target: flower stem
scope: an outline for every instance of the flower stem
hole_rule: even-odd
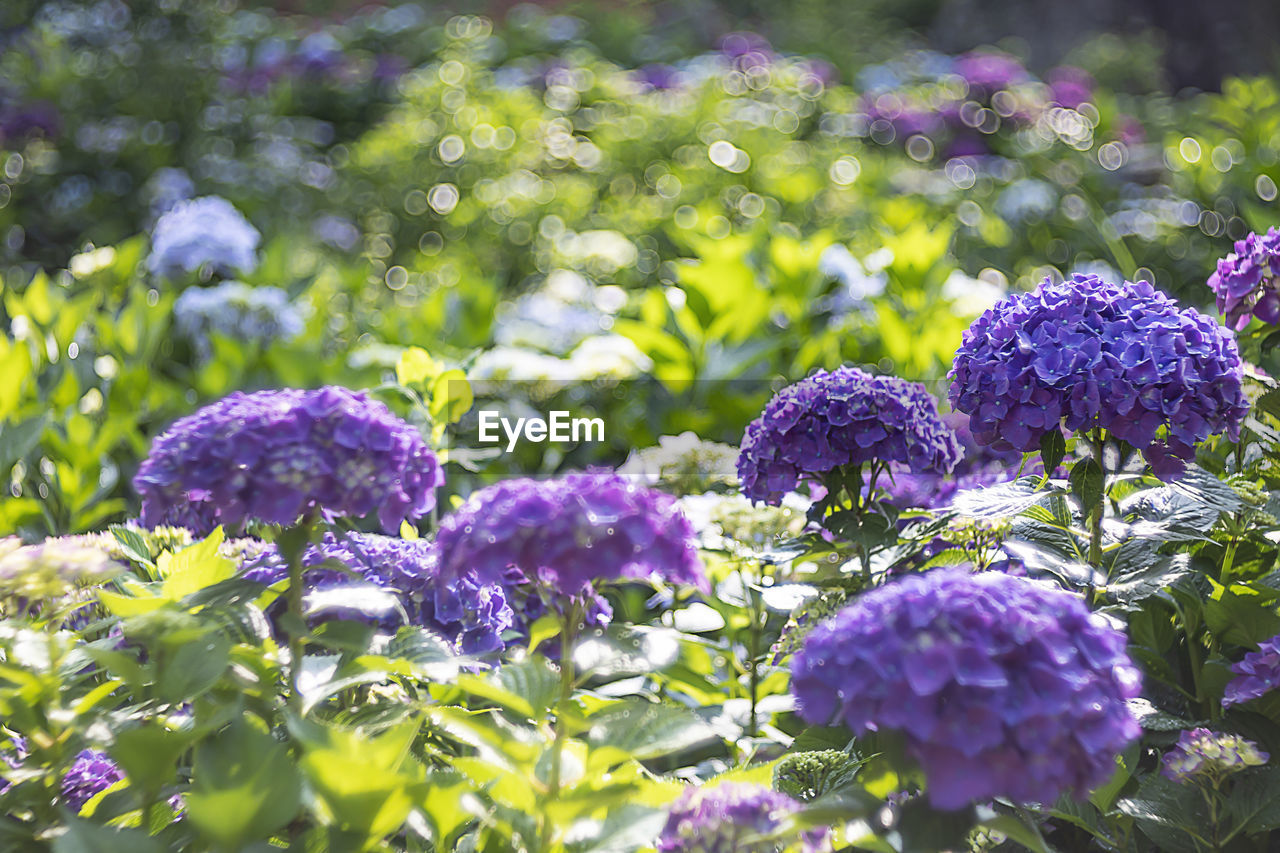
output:
[[[304,611],[303,559],[307,546],[313,542],[315,536],[317,520],[313,512],[303,517],[293,530],[286,531],[277,544],[288,565],[288,588],[286,594],[288,643],[290,662],[289,678],[290,682],[289,702],[294,709],[300,711],[302,706],[302,696],[300,684],[304,658],[307,632]]]
[[[556,709],[553,740],[551,749],[547,791],[541,817],[540,837],[538,848],[543,853],[550,853],[553,826],[547,806],[559,799],[561,791],[563,750],[567,736],[566,710],[572,695],[575,678],[573,659],[573,650],[581,616],[581,604],[575,599],[565,613],[561,626],[560,689]]]
[[[1091,441],[1091,449],[1099,470],[1101,481],[1101,498],[1092,511],[1089,522],[1090,538],[1088,561],[1091,566],[1096,569],[1101,566],[1102,554],[1102,523],[1107,496],[1106,483],[1106,471],[1104,454],[1105,438],[1102,429],[1095,429]]]

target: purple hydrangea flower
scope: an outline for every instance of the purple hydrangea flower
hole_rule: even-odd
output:
[[[61,780],[62,796],[68,808],[75,813],[79,813],[86,803],[95,796],[125,778],[123,770],[101,750],[90,749],[79,752],[70,769]]]
[[[1215,784],[1227,776],[1251,766],[1261,766],[1269,760],[1269,755],[1257,748],[1257,744],[1234,734],[1216,733],[1204,728],[1183,731],[1176,746],[1164,755],[1162,765],[1162,775],[1175,782],[1202,779],[1211,784]]]
[[[440,464],[417,430],[365,394],[333,386],[312,390],[283,390],[233,394],[182,419],[157,438],[133,481],[142,498],[142,522],[146,525],[185,525],[202,534],[221,524],[235,528],[250,520],[292,525],[305,512],[317,510],[331,516],[364,516],[375,510],[385,530],[394,530],[406,518],[417,518],[435,507],[435,490],[444,480]]]
[[[955,58],[954,72],[964,79],[973,94],[980,93],[989,95],[1030,78],[1028,71],[1018,59],[1007,54],[991,51],[974,51]]]
[[[1077,109],[1092,98],[1096,82],[1088,72],[1078,67],[1064,65],[1056,68],[1049,72],[1047,79],[1053,101],[1066,108]]]
[[[729,33],[721,40],[721,53],[730,61],[737,70],[745,72],[760,68],[766,68],[774,61],[775,55],[769,41],[759,34],[744,31]]]
[[[1208,280],[1208,286],[1215,292],[1218,310],[1226,315],[1229,324],[1239,331],[1247,326],[1253,316],[1273,326],[1280,321],[1280,232],[1273,226],[1263,235],[1251,233],[1234,244],[1234,252],[1218,261],[1216,270]]]
[[[673,66],[661,63],[653,63],[638,69],[635,73],[636,80],[644,86],[652,90],[665,91],[679,88],[682,84],[682,76],[679,70]]]
[[[1231,666],[1231,670],[1237,677],[1227,684],[1222,702],[1223,708],[1258,698],[1280,686],[1280,636],[1275,636],[1261,643],[1258,650],[1245,655],[1243,659]]]
[[[891,377],[874,376],[854,367],[843,367],[831,373],[820,371],[782,390],[771,399],[761,416],[747,427],[737,463],[743,493],[753,500],[777,505],[785,493],[794,489],[804,475],[819,475],[842,467],[874,461],[903,463],[911,472],[951,471],[961,453],[954,434],[939,418],[935,402],[922,385]]]
[[[207,196],[176,204],[161,216],[154,227],[148,265],[153,274],[166,278],[181,276],[206,266],[221,274],[251,271],[257,264],[256,252],[261,235],[229,201],[216,196]]]
[[[791,839],[774,839],[786,819],[800,808],[801,804],[789,796],[755,784],[726,782],[712,787],[691,787],[673,804],[656,846],[659,853],[775,853]],[[825,828],[802,834],[803,850],[814,853],[830,849]]]
[[[449,582],[474,570],[479,583],[499,583],[513,567],[562,598],[588,594],[592,581],[619,578],[654,578],[706,588],[692,528],[671,496],[635,484],[611,472],[572,473],[554,480],[513,479],[482,489],[441,522],[436,541],[440,556],[440,577]]]
[[[1175,302],[1146,282],[1111,284],[1093,275],[1077,274],[1059,283],[1047,278],[1035,292],[1007,296],[976,320],[965,334],[951,370],[950,400],[954,408],[971,416],[971,428],[977,441],[1001,449],[1034,450],[1045,433],[1063,424],[1072,432],[1100,427],[1141,450],[1160,478],[1178,477],[1198,442],[1220,432],[1235,438],[1248,408],[1242,390],[1242,366],[1234,338],[1214,321],[1190,308],[1179,310]]]
[[[1140,675],[1126,653],[1126,637],[1077,596],[1057,588],[993,571],[975,574],[963,569],[939,569],[905,578],[866,593],[808,635],[792,667],[792,687],[802,718],[813,724],[845,723],[856,733],[896,729],[927,776],[930,801],[940,809],[957,809],[970,802],[1005,796],[1019,802],[1052,802],[1067,789],[1082,794],[1111,777],[1114,756],[1140,735],[1140,728],[1125,701],[1138,695]]]
[[[366,584],[392,592],[412,624],[424,627],[453,642],[456,649],[464,654],[483,654],[504,649],[503,631],[515,627],[524,629],[511,605],[517,602],[517,587],[527,585],[518,573],[510,574],[497,583],[480,584],[472,571],[445,583],[438,577],[438,562],[433,544],[425,540],[406,540],[373,534],[349,533],[339,536],[327,532],[319,544],[310,546],[303,554],[304,580],[309,593],[351,590],[350,602],[331,614],[340,618],[350,618],[390,627],[403,623],[398,613],[389,612],[383,601],[362,609],[356,578],[336,569],[324,567],[330,561],[341,563],[359,575]],[[288,577],[288,567],[273,545],[244,563],[244,578],[271,585]]]

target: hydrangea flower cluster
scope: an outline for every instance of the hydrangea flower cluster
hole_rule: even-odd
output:
[[[1226,316],[1229,325],[1238,330],[1247,326],[1253,316],[1272,326],[1280,322],[1280,231],[1272,227],[1263,235],[1251,233],[1234,244],[1234,252],[1218,260],[1216,270],[1207,281],[1208,285],[1215,294],[1218,310]]]
[[[618,470],[620,475],[636,477],[647,485],[662,485],[665,490],[680,495],[688,495],[704,492],[719,487],[731,487],[737,484],[736,463],[738,450],[730,445],[701,439],[693,432],[687,431],[679,435],[659,437],[659,445],[634,451]]]
[[[1226,433],[1234,439],[1248,409],[1242,391],[1242,364],[1231,333],[1193,309],[1178,310],[1175,302],[1146,282],[1113,284],[1091,275],[1077,274],[1059,283],[1047,278],[1034,292],[1010,295],[977,319],[965,333],[951,372],[950,402],[956,409],[971,416],[970,427],[976,440],[1000,450],[1036,450],[1043,435],[1063,423],[1070,432],[1100,427],[1142,451],[1160,478],[1177,477],[1194,454],[1194,446],[1215,433]]]
[[[504,649],[503,632],[515,626],[522,630],[512,606],[516,586],[522,585],[524,578],[517,573],[510,573],[497,583],[480,584],[471,572],[445,582],[438,577],[438,562],[433,544],[425,540],[406,540],[373,534],[349,533],[339,536],[327,532],[319,544],[310,546],[303,554],[304,582],[309,592],[353,590],[348,603],[332,614],[394,628],[402,621],[397,613],[388,613],[385,608],[361,609],[355,580],[344,572],[324,566],[331,561],[341,563],[363,578],[363,582],[394,593],[410,623],[426,628],[453,642],[456,650],[464,654],[483,654]],[[288,577],[288,567],[275,547],[271,546],[244,563],[244,578],[271,585]]]
[[[75,539],[48,539],[37,545],[24,546],[16,537],[0,538],[0,595],[30,603],[52,600],[69,594],[80,588],[103,583],[124,571],[124,567],[113,559],[105,549],[80,542]]]
[[[289,340],[301,333],[304,327],[303,315],[283,289],[269,286],[252,287],[236,281],[228,281],[212,287],[193,287],[186,290],[178,297],[173,307],[176,330],[191,343],[200,357],[207,360],[212,352],[211,335],[215,333],[245,344],[265,346],[276,340]]]
[[[64,802],[73,813],[78,813],[90,799],[125,778],[123,770],[101,750],[87,749],[78,754],[71,767],[61,781],[61,791]]]
[[[858,112],[867,135],[880,144],[906,140],[915,135],[927,136],[931,143],[912,152],[931,155],[937,146],[947,158],[990,154],[989,139],[1003,127],[1023,128],[1052,117],[1055,110],[1076,110],[1093,97],[1093,79],[1079,69],[1065,66],[1049,71],[1049,85],[1041,84],[1016,57],[998,51],[975,51],[953,57],[930,51],[913,51],[889,63],[865,67],[858,75],[864,93]]]
[[[233,394],[176,422],[155,441],[133,482],[142,499],[142,522],[148,526],[163,524],[187,526],[202,534],[221,524],[235,528],[250,520],[291,525],[304,513],[315,509],[331,516],[363,516],[375,510],[385,530],[395,530],[403,519],[420,517],[435,506],[435,490],[444,480],[440,464],[417,430],[363,393],[331,386],[313,390],[283,390]]]
[[[902,733],[908,753],[923,766],[933,806],[953,810],[975,801],[1005,796],[1019,802],[1053,802],[1063,791],[1085,792],[1107,780],[1114,769],[1113,757],[1139,736],[1141,729],[1125,702],[1138,695],[1140,674],[1126,654],[1126,637],[1075,595],[1047,585],[994,572],[971,573],[964,569],[939,569],[905,578],[866,593],[809,634],[794,661],[791,684],[802,717],[813,724],[845,723],[856,733],[892,729]]]
[[[176,278],[206,266],[221,274],[251,271],[257,264],[256,252],[260,241],[260,234],[229,201],[217,196],[207,196],[175,204],[159,218],[152,232],[152,246],[148,264],[151,273],[164,278]]]
[[[751,499],[777,505],[785,493],[795,489],[804,475],[818,475],[843,467],[874,461],[903,463],[910,471],[951,472],[961,454],[955,435],[939,418],[935,402],[922,385],[891,377],[874,376],[854,367],[844,366],[832,372],[820,371],[780,391],[770,400],[761,416],[747,426],[738,461],[738,472],[743,493]]]
[[[1257,748],[1257,744],[1234,734],[1216,733],[1204,728],[1183,731],[1175,748],[1166,753],[1163,758],[1162,775],[1175,782],[1203,780],[1213,785],[1225,777],[1251,766],[1261,766],[1268,761],[1269,755]]]
[[[512,566],[562,599],[587,594],[593,581],[617,578],[658,579],[707,588],[690,525],[679,510],[673,497],[635,484],[611,472],[572,473],[554,480],[510,479],[478,491],[441,523],[435,540],[440,554],[440,578],[448,583],[474,570],[479,584],[501,583]]]
[[[688,788],[669,810],[668,818],[656,844],[659,853],[771,853],[791,847],[789,839],[774,839],[786,819],[800,808],[800,802],[761,785],[728,782],[712,787]],[[808,853],[830,849],[825,828],[802,834],[802,849]]]
[[[1280,635],[1260,643],[1258,650],[1245,655],[1243,659],[1231,666],[1231,671],[1237,676],[1227,684],[1222,702],[1223,708],[1249,701],[1260,697],[1280,686]]]

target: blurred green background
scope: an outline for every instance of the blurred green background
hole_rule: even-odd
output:
[[[504,380],[519,380],[530,407],[585,400],[619,425],[609,446],[561,449],[526,458],[455,456],[449,487],[464,492],[476,478],[608,461],[686,428],[732,441],[777,384],[848,361],[919,380],[941,381],[967,324],[1004,293],[1077,271],[1152,281],[1188,304],[1213,310],[1205,280],[1236,239],[1274,223],[1280,155],[1275,4],[940,2],[705,2],[516,4],[100,2],[10,2],[0,12],[0,437],[0,533],[79,532],[137,511],[129,481],[152,436],[176,418],[233,390],[332,383],[372,389],[437,435],[460,403],[449,390],[465,374],[477,394],[512,395]],[[150,261],[154,224],[185,197],[224,197],[262,237],[253,265],[236,271],[209,264],[162,276]],[[403,370],[410,347],[430,355],[429,366]],[[753,390],[718,394],[728,380]],[[626,381],[629,393],[597,393]]]

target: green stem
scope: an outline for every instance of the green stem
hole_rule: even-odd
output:
[[[303,556],[307,547],[314,539],[317,520],[315,514],[308,514],[299,522],[292,535],[282,536],[278,544],[288,566],[288,588],[286,594],[286,602],[288,617],[288,644],[290,660],[289,680],[290,684],[289,702],[294,709],[300,712],[303,702],[300,683],[305,653],[307,631],[304,610]]]
[[[542,816],[540,831],[539,848],[543,853],[550,853],[553,827],[550,815],[546,806],[558,800],[561,792],[562,776],[562,759],[564,746],[567,739],[567,721],[565,712],[572,695],[575,678],[572,654],[580,617],[580,604],[575,600],[569,607],[561,626],[560,689],[556,710],[553,741],[551,749],[548,784]]]
[[[1091,441],[1091,448],[1101,476],[1101,498],[1098,503],[1093,509],[1090,518],[1090,541],[1088,561],[1091,566],[1096,569],[1101,566],[1102,552],[1102,525],[1105,503],[1107,499],[1104,447],[1105,440],[1101,429],[1095,429]]]
[[[761,621],[761,612],[758,592],[748,583],[744,573],[743,578],[745,590],[749,604],[751,621],[749,637],[749,650],[750,714],[748,726],[748,737],[757,736],[757,714],[759,687],[759,669],[758,664]]]

